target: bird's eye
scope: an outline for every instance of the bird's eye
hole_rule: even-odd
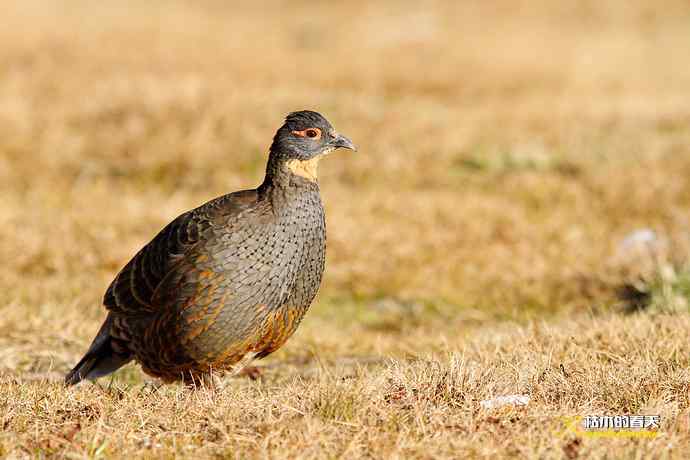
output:
[[[306,137],[314,139],[317,139],[321,137],[321,130],[318,128],[309,128],[299,131],[292,131],[293,134],[300,137]]]

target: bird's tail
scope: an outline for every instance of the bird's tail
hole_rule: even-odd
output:
[[[113,319],[111,314],[109,314],[99,331],[86,354],[69,373],[65,376],[65,384],[68,386],[74,385],[85,379],[93,380],[113,372],[132,360],[132,355],[126,352],[124,353],[114,350],[113,345],[113,339],[110,334],[110,330]]]

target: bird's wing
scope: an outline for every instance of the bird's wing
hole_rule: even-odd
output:
[[[165,307],[165,299],[182,293],[166,292],[175,289],[176,280],[186,279],[183,287],[189,288],[189,281],[194,278],[203,286],[205,277],[209,278],[212,274],[203,272],[204,261],[207,257],[206,244],[220,226],[232,225],[236,221],[238,215],[257,205],[258,195],[254,189],[222,196],[176,218],[158,233],[155,238],[140,250],[118,274],[110,285],[104,297],[104,305],[112,312],[126,316],[146,316]]]

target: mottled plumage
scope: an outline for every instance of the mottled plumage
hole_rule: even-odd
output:
[[[335,132],[328,121],[316,112],[304,111],[290,114],[276,134],[271,148],[264,182],[256,189],[232,193],[215,199],[174,219],[120,271],[106,292],[104,302],[108,316],[85,356],[66,377],[66,384],[74,384],[85,378],[93,379],[109,373],[132,360],[139,362],[144,371],[165,381],[181,380],[192,382],[214,371],[223,371],[248,358],[266,356],[281,347],[296,329],[318,290],[323,272],[326,239],[324,213],[315,174],[316,164],[321,156],[339,147],[355,148],[349,140]]]

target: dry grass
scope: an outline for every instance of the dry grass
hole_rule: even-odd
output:
[[[564,456],[632,458],[682,458],[690,440],[690,347],[687,342],[688,316],[637,316],[622,320],[618,317],[586,319],[553,326],[539,321],[521,329],[505,325],[487,334],[482,330],[463,339],[427,334],[390,343],[384,338],[383,348],[414,347],[425,351],[407,359],[365,363],[335,357],[323,358],[324,352],[304,360],[286,361],[265,369],[260,381],[228,380],[223,390],[190,390],[177,386],[154,387],[103,382],[104,388],[84,386],[68,390],[48,378],[29,382],[26,377],[8,375],[1,378],[0,406],[8,409],[0,418],[6,432],[0,438],[0,447],[5,455],[59,455],[69,457],[185,456],[206,457],[328,458],[379,457],[413,458],[518,456],[540,458],[560,458]],[[654,439],[632,440],[589,439],[567,431],[563,416],[600,413],[658,414],[662,419],[661,433]],[[527,407],[492,410],[481,409],[478,401],[499,395],[516,393],[531,394],[532,401]],[[347,342],[350,333],[344,330],[332,337]]]
[[[417,457],[537,453],[543,455],[666,455],[689,438],[674,418],[688,409],[686,316],[607,317],[616,286],[642,269],[617,253],[618,242],[634,228],[650,227],[669,242],[671,256],[682,261],[688,242],[690,197],[690,62],[687,45],[690,8],[685,1],[650,2],[350,2],[343,4],[274,1],[230,6],[222,1],[64,2],[31,0],[4,4],[0,43],[0,278],[0,447],[8,455],[146,456],[206,454],[327,457],[364,455]],[[83,352],[104,314],[99,299],[113,275],[141,245],[174,216],[216,195],[256,185],[261,180],[267,144],[286,111],[317,108],[360,146],[360,153],[332,155],[320,168],[329,232],[327,271],[321,295],[297,335],[269,362],[262,382],[231,380],[222,393],[188,392],[175,386],[150,392],[135,366],[118,373],[114,390],[61,389],[56,380]],[[564,441],[540,424],[544,418],[601,410],[633,411],[656,408],[665,416],[664,435],[652,441],[590,441],[562,450]],[[533,404],[517,414],[484,414],[475,400],[507,390],[532,393]],[[529,322],[551,313],[576,317],[553,328]],[[518,321],[513,332],[501,320]],[[553,370],[563,363],[568,377]]]

